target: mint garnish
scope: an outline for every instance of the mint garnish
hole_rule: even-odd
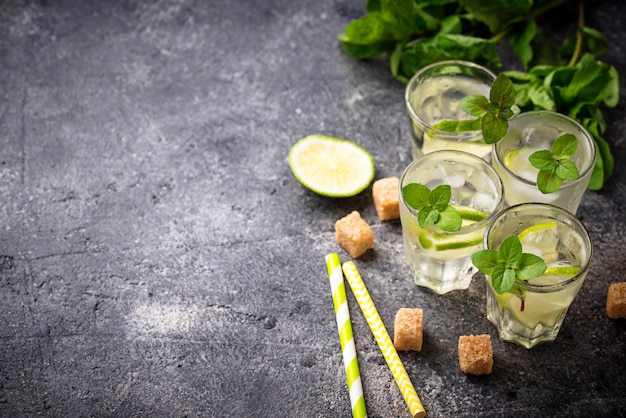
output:
[[[565,180],[577,180],[580,176],[577,166],[569,159],[575,154],[578,144],[576,137],[571,134],[563,134],[553,143],[551,151],[547,150],[541,150],[535,152],[529,156],[529,160],[534,167],[540,170],[537,176],[537,184],[540,191],[545,194],[557,191]]]
[[[457,231],[461,228],[462,222],[461,216],[458,212],[449,202],[451,195],[451,189],[449,185],[440,185],[432,190],[421,184],[417,183],[410,183],[402,188],[402,196],[406,203],[418,212],[418,222],[421,228],[425,228],[431,225],[435,225],[445,231],[452,232]]]
[[[508,129],[508,121],[519,112],[519,108],[515,104],[515,88],[511,80],[505,74],[500,74],[496,79],[490,89],[489,98],[479,95],[467,96],[461,100],[461,108],[468,114],[478,118],[473,120],[442,120],[432,126],[443,131],[452,132],[458,132],[481,129],[485,143],[490,144],[494,143],[501,139],[506,133]]]
[[[486,249],[475,252],[471,257],[471,261],[478,270],[491,277],[492,285],[495,290],[500,294],[507,292],[514,288],[523,302],[523,289],[519,289],[515,285],[516,280],[523,281],[527,281],[531,279],[542,275],[547,268],[546,264],[542,258],[530,253],[523,253],[521,243],[517,235],[512,235],[505,239],[501,244],[498,250]]]

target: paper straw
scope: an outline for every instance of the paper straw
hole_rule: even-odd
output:
[[[334,307],[342,352],[353,416],[355,418],[366,418],[367,415],[358,362],[347,301],[343,275],[339,255],[334,253],[326,256],[326,264],[331,288]]]
[[[343,271],[364,315],[397,385],[401,392],[413,418],[421,418],[425,416],[425,411],[421,402],[400,359],[365,285],[354,263],[350,261],[343,264]]]

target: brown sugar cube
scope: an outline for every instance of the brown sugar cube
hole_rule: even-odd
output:
[[[400,217],[399,212],[399,179],[396,177],[390,177],[376,180],[372,187],[372,192],[375,208],[379,218],[382,221],[397,219]]]
[[[416,351],[421,351],[423,339],[423,310],[418,308],[400,308],[396,314],[394,325],[394,345],[396,350],[403,351],[413,350]]]
[[[479,335],[459,336],[458,349],[460,367],[463,372],[467,374],[478,375],[491,374],[493,365],[493,356],[491,340],[488,334]]]
[[[335,223],[335,237],[337,242],[342,248],[348,252],[351,257],[356,258],[363,254],[366,251],[374,246],[374,235],[372,230],[365,220],[360,216],[359,212],[354,211],[349,214]]]
[[[609,318],[614,319],[622,318],[626,318],[626,282],[621,282],[617,283],[612,283],[609,287],[606,302],[606,313]]]

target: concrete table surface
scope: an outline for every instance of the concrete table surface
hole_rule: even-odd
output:
[[[609,282],[626,280],[626,89],[622,87],[619,107],[607,110],[607,137],[616,159],[614,174],[601,192],[587,192],[578,214],[592,235],[596,255],[588,278],[570,310],[556,341],[528,350],[500,340],[485,316],[485,283],[475,279],[469,289],[440,296],[414,285],[403,257],[400,223],[378,221],[369,189],[354,198],[333,200],[310,193],[293,178],[287,163],[288,150],[297,139],[315,133],[348,138],[366,147],[375,157],[377,178],[398,175],[410,161],[409,128],[403,102],[403,85],[393,78],[385,60],[358,61],[344,53],[336,39],[348,22],[365,13],[365,0],[171,1],[1,1],[0,5],[0,415],[67,417],[348,417],[350,408],[324,256],[337,251],[345,262],[351,258],[334,242],[334,221],[357,209],[375,230],[376,247],[355,261],[391,335],[395,312],[402,307],[423,307],[426,316],[423,352],[400,355],[430,417],[580,416],[611,417],[626,415],[626,324],[608,319],[603,311]],[[368,411],[371,417],[409,417],[409,412],[350,290],[348,295]],[[606,1],[588,11],[587,23],[605,33],[611,48],[602,59],[626,74],[624,2]],[[492,375],[474,378],[460,372],[456,348],[459,335],[481,333],[492,335],[495,363]]]

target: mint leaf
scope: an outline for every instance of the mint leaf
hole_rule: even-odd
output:
[[[458,231],[462,225],[462,220],[461,216],[455,208],[448,203],[451,196],[451,189],[449,185],[439,185],[432,191],[422,184],[416,183],[410,183],[402,188],[402,197],[409,206],[418,211],[418,222],[421,228],[425,228],[432,225],[436,225],[443,230],[450,232]]]
[[[435,224],[439,218],[439,212],[437,209],[433,209],[429,206],[422,208],[419,212],[418,217],[418,221],[419,225],[423,228],[427,228],[427,227]]]
[[[406,203],[417,211],[421,211],[425,207],[429,207],[430,203],[429,199],[430,191],[427,187],[421,184],[417,183],[410,183],[403,187],[402,192],[402,196]]]
[[[552,147],[552,152],[560,158],[569,158],[573,157],[576,151],[578,144],[578,142],[575,136],[571,134],[563,134],[557,138]]]
[[[512,107],[515,103],[515,87],[509,78],[503,74],[499,74],[491,87],[489,100],[490,102],[498,105],[499,109],[506,109]]]
[[[523,253],[521,258],[518,264],[517,278],[521,280],[529,280],[533,278],[537,277],[541,275],[545,272],[547,266],[543,259],[533,254],[527,253]]]
[[[475,252],[471,257],[471,261],[478,270],[491,278],[491,283],[495,291],[500,294],[504,293],[513,289],[517,289],[516,294],[521,297],[523,293],[516,284],[516,281],[527,281],[531,279],[542,275],[545,271],[547,267],[543,259],[535,255],[528,253],[523,253],[521,243],[517,235],[511,235],[502,242],[498,250],[490,249],[486,249]]]
[[[552,151],[540,150],[535,152],[529,156],[529,160],[532,165],[539,170],[537,177],[537,185],[539,190],[545,194],[552,193],[559,189],[565,180],[574,180],[580,177],[579,169],[576,166],[570,159],[575,154],[578,144],[576,137],[571,134],[563,134],[556,139],[552,146]]]
[[[580,177],[579,171],[574,163],[567,159],[563,159],[559,161],[559,162],[555,170],[557,176],[564,180],[574,180]]]
[[[484,115],[481,121],[481,127],[484,141],[488,144],[492,144],[500,140],[506,133],[508,129],[508,122],[498,116],[490,113]]]
[[[431,207],[439,210],[443,210],[447,206],[451,196],[451,189],[449,185],[443,184],[438,186],[432,190],[429,196],[429,200]]]
[[[498,260],[502,263],[508,268],[514,266],[518,264],[522,256],[522,248],[520,240],[517,236],[510,236],[502,242],[498,251]]]
[[[498,256],[498,252],[494,250],[490,249],[486,249],[473,253],[471,256],[471,260],[473,265],[485,274],[492,276],[492,272],[495,267],[499,265]]]
[[[441,131],[448,132],[464,132],[471,131],[480,130],[480,119],[464,120],[449,120],[445,119],[447,120],[442,120],[432,125],[434,129],[435,128]]]
[[[555,156],[551,151],[547,150],[541,150],[535,152],[529,156],[529,160],[534,167],[543,170],[550,170],[555,167]]]
[[[473,96],[468,96],[462,99],[460,103],[462,109],[469,115],[477,117],[481,117],[486,114],[489,110],[489,101],[486,97],[478,95],[471,95]]]
[[[439,221],[435,224],[444,230],[452,232],[457,231],[461,229],[462,223],[462,219],[458,211],[451,205],[447,205],[443,210],[439,211]]]
[[[555,168],[549,170],[540,170],[537,176],[537,182],[538,188],[543,194],[547,194],[552,193],[559,189],[563,183],[563,179],[559,177],[557,173]]]

